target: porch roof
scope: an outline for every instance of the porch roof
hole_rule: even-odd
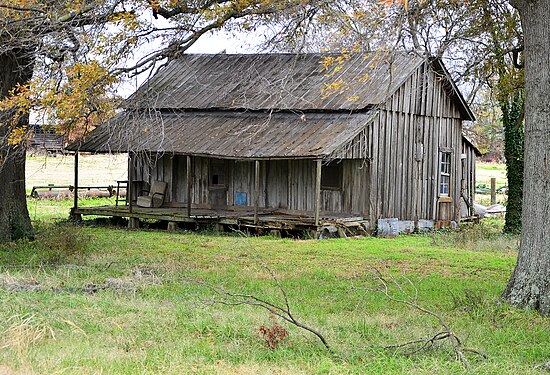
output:
[[[272,112],[260,111],[256,112],[198,111],[181,112],[175,111],[124,111],[105,124],[98,127],[80,142],[70,146],[69,150],[100,153],[133,151],[168,152],[181,154],[230,158],[274,159],[295,158],[311,158],[326,157],[344,146],[363,130],[376,111],[373,110],[359,113],[314,113]]]

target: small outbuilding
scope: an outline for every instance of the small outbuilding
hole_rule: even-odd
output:
[[[96,153],[129,152],[128,204],[106,207],[78,207],[76,200],[73,214],[120,216],[134,218],[154,218],[175,222],[208,222],[219,225],[236,225],[265,228],[270,230],[309,229],[318,233],[327,228],[341,234],[375,230],[382,219],[397,219],[401,231],[447,226],[473,216],[476,147],[463,135],[463,121],[474,121],[474,116],[441,61],[404,53],[373,53],[346,56],[321,54],[182,55],[162,68],[123,104],[121,112],[108,122],[98,127],[80,142],[69,147],[70,151]],[[138,195],[147,195],[148,188],[159,181],[165,183],[160,207],[136,207]]]

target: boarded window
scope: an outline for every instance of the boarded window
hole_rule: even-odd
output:
[[[226,164],[224,160],[212,159],[210,162],[210,186],[226,186]]]
[[[321,189],[328,190],[340,190],[342,187],[342,164],[330,163],[322,166],[321,173]]]
[[[247,204],[247,192],[237,192],[239,191],[235,192],[235,205],[238,206],[246,206]]]
[[[440,176],[440,195],[449,196],[450,192],[450,183],[451,161],[451,153],[447,152],[443,152],[441,153]]]

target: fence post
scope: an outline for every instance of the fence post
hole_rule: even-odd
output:
[[[496,203],[496,178],[491,178],[491,205],[497,204]]]

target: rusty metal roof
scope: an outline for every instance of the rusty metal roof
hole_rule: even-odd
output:
[[[161,69],[122,105],[126,108],[187,109],[309,110],[358,110],[382,103],[398,89],[403,83],[425,60],[417,55],[401,53],[381,53],[355,54],[344,58],[340,55],[315,54],[184,54]]]
[[[165,112],[153,111],[143,112],[125,111],[93,131],[79,144],[75,143],[68,148],[73,151],[96,152],[107,152],[148,151],[222,157],[227,158],[311,158],[328,156],[351,140],[367,126],[374,111],[353,114],[335,113],[302,113],[217,111]]]

